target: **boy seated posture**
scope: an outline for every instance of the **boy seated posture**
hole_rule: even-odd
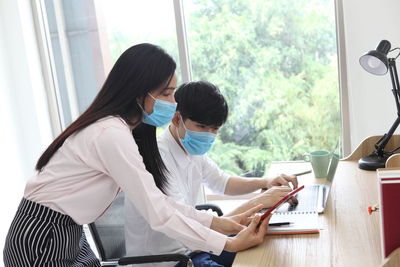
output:
[[[274,178],[248,178],[232,176],[225,173],[205,154],[211,148],[220,127],[225,123],[228,113],[227,103],[217,87],[208,82],[198,81],[200,82],[191,82],[181,85],[174,95],[177,103],[177,110],[170,125],[158,138],[158,144],[161,156],[169,172],[166,193],[177,201],[194,207],[197,203],[200,186],[204,185],[213,191],[220,194],[237,195],[249,193],[262,188],[268,188],[265,192],[248,201],[225,216],[230,216],[244,212],[261,203],[266,207],[272,206],[290,191],[289,182],[296,189],[298,180],[293,176],[282,175]],[[128,256],[174,253],[181,253],[190,254],[195,266],[229,266],[233,263],[234,253],[223,252],[219,257],[205,252],[195,252],[191,251],[178,241],[170,238],[163,233],[152,230],[146,221],[137,211],[134,205],[126,200],[125,205],[125,217],[126,251]],[[173,266],[177,263],[158,263],[140,266]],[[291,200],[296,203],[296,198]]]

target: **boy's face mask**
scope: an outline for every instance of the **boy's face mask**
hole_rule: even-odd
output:
[[[217,135],[209,132],[200,132],[188,130],[185,125],[183,121],[182,117],[180,117],[182,122],[183,127],[184,127],[186,132],[184,138],[180,138],[177,130],[178,137],[182,145],[189,154],[194,155],[202,155],[208,152],[211,148],[215,140],[216,136]]]
[[[146,111],[143,110],[143,117],[142,122],[157,127],[163,126],[171,121],[175,113],[177,105],[176,103],[172,103],[167,101],[154,98],[150,93],[148,95],[154,99],[155,101],[153,108],[153,112],[149,115]]]

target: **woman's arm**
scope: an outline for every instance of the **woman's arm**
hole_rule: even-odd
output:
[[[104,170],[121,188],[125,192],[126,196],[137,208],[140,213],[154,230],[162,232],[172,238],[179,240],[191,249],[198,250],[207,251],[214,254],[220,254],[224,248],[227,240],[227,236],[212,230],[203,225],[206,224],[211,225],[213,219],[212,215],[202,212],[198,212],[194,208],[178,204],[174,202],[161,192],[156,186],[152,175],[146,170],[136,145],[129,131],[115,128],[106,128],[95,140],[94,144],[95,148],[95,153],[101,163]]]

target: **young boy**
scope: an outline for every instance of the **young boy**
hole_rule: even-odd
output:
[[[158,139],[158,144],[161,156],[169,172],[168,179],[167,194],[178,202],[193,206],[197,204],[199,189],[202,184],[219,194],[236,195],[249,193],[262,188],[269,189],[224,216],[230,216],[244,212],[259,204],[269,207],[291,191],[289,183],[296,189],[298,180],[293,176],[282,175],[274,178],[247,178],[227,175],[205,154],[211,148],[220,127],[225,123],[228,113],[227,103],[217,87],[208,82],[198,81],[200,82],[191,82],[181,85],[174,95],[177,103],[177,110],[171,123]],[[219,257],[205,252],[192,252],[179,242],[162,233],[152,230],[146,222],[139,214],[131,203],[126,202],[125,215],[126,219],[125,224],[127,255],[144,255],[174,253],[190,253],[195,266],[231,266],[235,254],[223,252]],[[174,266],[170,263],[148,265],[150,266]]]

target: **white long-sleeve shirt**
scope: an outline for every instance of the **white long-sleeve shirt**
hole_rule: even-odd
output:
[[[158,138],[158,146],[163,160],[168,170],[168,183],[166,187],[167,195],[179,203],[188,205],[195,206],[198,198],[199,189],[202,184],[219,194],[223,194],[230,176],[222,171],[207,155],[193,156],[188,154],[181,148],[172,135],[168,127]],[[175,253],[183,253],[187,254],[191,252],[187,247],[180,242],[169,237],[162,233],[152,230],[151,227],[136,209],[134,204],[125,199],[125,242],[127,255],[145,255]],[[176,262],[165,262],[163,263],[156,263],[142,264],[146,267],[167,267],[174,266]]]
[[[112,202],[120,190],[124,191],[126,196],[150,225],[152,229],[162,232],[170,237],[178,240],[193,250],[199,250],[208,251],[215,254],[220,254],[225,245],[227,237],[224,235],[209,229],[212,221],[212,215],[198,211],[191,207],[179,204],[162,193],[156,186],[152,175],[146,170],[142,159],[128,125],[121,118],[109,116],[96,122],[67,138],[40,173],[36,174],[26,185],[24,197],[30,200],[48,207],[54,210],[70,216],[77,224],[85,224],[93,222],[102,215]]]

